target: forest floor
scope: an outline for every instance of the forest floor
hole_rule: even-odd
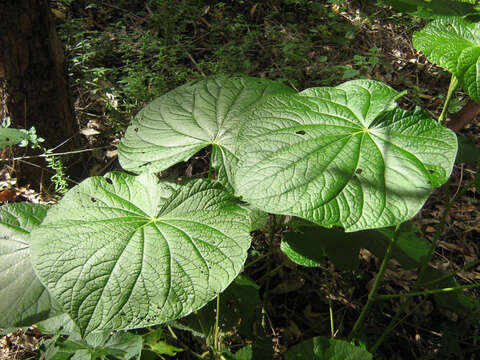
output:
[[[405,109],[424,108],[435,118],[440,114],[450,79],[449,74],[426,61],[425,57],[414,49],[411,40],[413,32],[422,28],[426,20],[406,15],[368,1],[321,1],[286,0],[221,2],[203,1],[122,1],[67,0],[51,2],[69,63],[69,73],[79,131],[86,148],[96,149],[82,155],[72,155],[64,159],[65,166],[80,163],[83,170],[69,175],[68,184],[72,186],[86,177],[120,169],[116,155],[116,145],[134,114],[149,101],[190,80],[219,73],[248,75],[281,81],[297,90],[318,86],[334,86],[351,79],[366,78],[381,80],[397,90],[409,92],[399,102]],[[345,338],[364,304],[380,265],[380,260],[367,250],[360,251],[360,267],[354,271],[340,271],[329,261],[314,269],[293,264],[279,249],[283,231],[270,234],[256,231],[245,274],[257,283],[264,311],[254,324],[256,341],[269,348],[274,359],[280,359],[288,347],[314,336],[330,336],[330,303],[333,309],[335,337]],[[476,359],[480,350],[480,324],[469,321],[469,313],[455,311],[455,300],[439,300],[431,295],[414,298],[408,310],[409,315],[379,349],[377,359]],[[446,217],[446,223],[431,265],[444,272],[454,272],[480,257],[480,190],[472,186],[453,204]],[[472,144],[455,165],[449,182],[435,191],[413,221],[426,239],[431,240],[447,203],[468,184],[479,170],[471,156],[475,149]],[[23,359],[33,357],[41,335],[31,327],[0,337],[0,359]],[[401,303],[396,299],[375,304],[367,318],[360,342],[367,347],[376,341]],[[394,262],[390,262],[382,288],[387,293],[412,290],[417,275],[415,270],[406,270]],[[209,153],[205,150],[188,162],[173,167],[175,177],[206,176]],[[24,186],[18,188],[9,201],[56,201],[54,191],[47,188],[40,194]],[[253,341],[236,331],[225,333],[222,341],[232,352]],[[480,122],[476,119],[457,133],[480,148]],[[455,273],[458,284],[472,284],[480,282],[480,266]],[[200,354],[205,345],[202,341],[186,332],[178,331],[179,336]],[[1,173],[0,186],[15,186],[15,174],[4,169]],[[451,112],[457,112],[468,98],[460,89],[450,107]],[[464,292],[480,310],[478,289]],[[175,358],[189,358],[183,352]]]

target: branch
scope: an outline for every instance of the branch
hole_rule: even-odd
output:
[[[446,122],[446,126],[454,131],[458,131],[465,127],[465,126],[476,118],[476,116],[480,114],[480,107],[477,103],[472,100],[470,100],[461,110],[454,114],[450,115],[450,121]]]

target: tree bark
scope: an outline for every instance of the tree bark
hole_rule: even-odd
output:
[[[11,119],[15,127],[28,129],[33,126],[37,129],[37,134],[45,139],[44,147],[53,148],[74,135],[76,130],[68,87],[64,56],[50,11],[47,0],[0,0],[0,80],[3,84],[6,113]],[[22,167],[29,176],[41,175],[38,169],[28,169]],[[61,150],[70,150],[73,146],[73,142],[69,141]]]

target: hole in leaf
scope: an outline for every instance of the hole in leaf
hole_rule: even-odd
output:
[[[113,182],[110,178],[106,178],[107,183],[112,184],[113,184]]]
[[[7,142],[11,140],[7,137],[5,140],[6,140]]]
[[[428,184],[431,185],[433,183],[430,181],[428,181]]]
[[[362,173],[362,169],[356,169],[355,173],[359,175]]]
[[[139,129],[138,128],[134,128],[134,131],[137,132],[138,132]]]
[[[92,197],[91,196],[91,201],[94,202],[96,202],[96,199]]]
[[[430,174],[436,173],[434,172],[436,171],[429,169],[431,170],[428,170]]]
[[[305,135],[305,131],[301,130],[300,130],[296,132],[296,134],[303,135]]]

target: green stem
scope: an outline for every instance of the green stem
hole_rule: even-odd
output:
[[[261,255],[260,255],[255,259],[251,261],[245,265],[244,266],[244,270],[249,267],[263,260],[267,257],[271,255],[273,251],[271,250],[266,253]]]
[[[220,350],[219,344],[220,346],[219,333],[219,323],[220,303],[220,294],[217,294],[216,309],[215,331],[214,334],[214,346],[215,350]]]
[[[480,287],[480,284],[472,284],[470,285],[464,285],[455,287],[436,289],[421,291],[417,292],[413,292],[401,294],[392,294],[378,295],[375,299],[382,300],[405,297],[411,297],[425,295],[441,293],[473,288]]]
[[[325,272],[325,278],[327,285],[328,291],[329,297],[328,295],[329,311],[330,324],[331,338],[333,339],[335,335],[334,325],[333,310],[332,302],[330,294],[331,294],[331,291],[330,280],[328,276],[326,270]]]
[[[170,325],[167,325],[167,328],[172,336],[184,349],[195,357],[199,359],[204,359],[201,355],[195,352],[187,345],[180,340],[175,333]]]
[[[372,304],[375,300],[376,294],[379,289],[381,281],[382,280],[388,263],[390,259],[392,254],[392,250],[399,236],[399,229],[400,225],[397,225],[395,229],[394,235],[392,240],[389,245],[386,251],[381,265],[378,273],[371,290],[369,291],[367,302],[364,306],[361,312],[350,333],[347,338],[349,342],[358,329],[363,323],[364,319],[370,308]]]
[[[449,86],[447,94],[442,111],[437,121],[441,124],[445,122],[447,115],[448,110],[448,106],[454,93],[457,89],[459,87],[459,83],[457,78],[453,75],[452,75]]]
[[[334,322],[333,311],[332,302],[330,296],[329,298],[329,314],[330,320],[331,336],[332,340],[335,336]]]
[[[462,271],[464,271],[476,266],[476,265],[480,264],[480,259],[479,259],[464,266],[458,269],[451,273],[448,273],[440,277],[430,281],[417,284],[420,286],[425,286],[430,285],[451,277]]]
[[[473,182],[468,184],[460,191],[452,199],[446,203],[440,222],[435,231],[427,256],[423,260],[416,283],[413,289],[415,291],[419,288],[434,252],[440,236],[443,231],[446,221],[446,217],[453,203],[463,195],[473,184]],[[385,330],[370,350],[374,354],[376,351],[393,329],[398,325],[398,321],[401,315],[405,312],[413,298],[414,297],[410,297],[405,301],[404,301],[398,309]]]

